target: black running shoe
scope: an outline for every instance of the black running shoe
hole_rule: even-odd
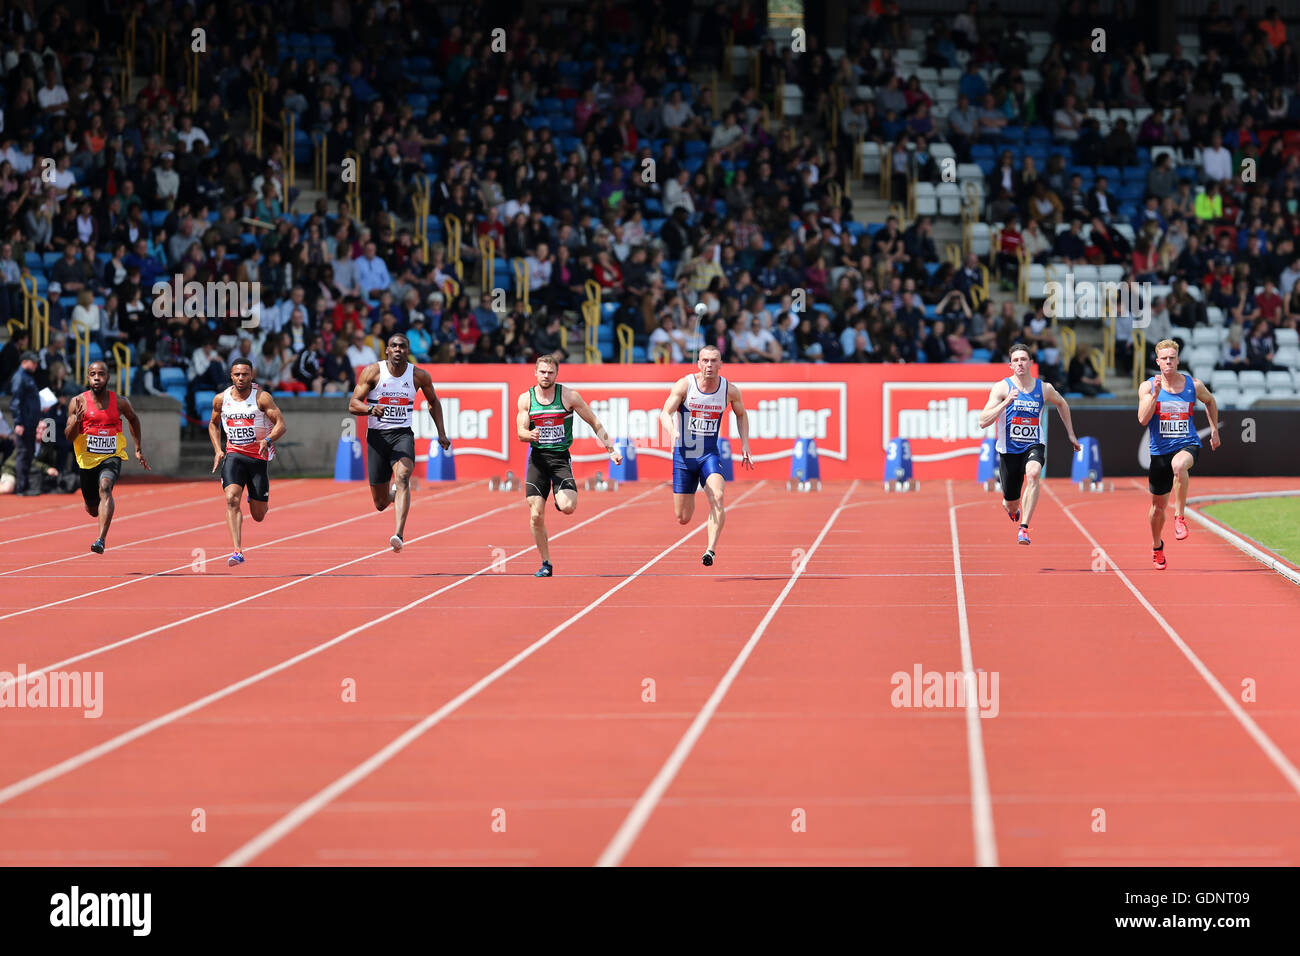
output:
[[[535,574],[535,577],[551,577],[553,573],[552,563],[546,560]]]
[[[703,566],[709,567],[714,564],[715,553],[711,550],[707,550],[702,557],[702,562]]]
[[[91,551],[97,554],[103,554],[105,550],[105,543],[103,539],[99,538],[94,541],[90,547]]]

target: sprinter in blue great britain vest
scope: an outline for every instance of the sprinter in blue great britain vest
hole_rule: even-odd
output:
[[[1029,376],[1032,360],[1029,348],[1022,343],[1015,343],[1009,351],[1011,376],[993,385],[988,401],[979,418],[979,426],[985,429],[996,422],[996,447],[999,454],[999,476],[1004,498],[1003,507],[1012,521],[1018,523],[1018,544],[1030,545],[1029,524],[1039,496],[1041,476],[1045,463],[1047,429],[1045,415],[1046,403],[1055,405],[1066,428],[1068,439],[1076,452],[1082,448],[1073,431],[1069,408],[1064,398],[1049,384]]]
[[[1179,347],[1176,341],[1167,338],[1156,345],[1156,356],[1160,374],[1139,386],[1138,421],[1149,430],[1150,467],[1148,484],[1152,499],[1149,515],[1152,540],[1152,559],[1155,569],[1164,570],[1167,566],[1162,535],[1171,490],[1175,499],[1175,536],[1178,541],[1188,537],[1185,512],[1191,470],[1198,458],[1202,445],[1193,419],[1197,400],[1204,402],[1209,420],[1211,450],[1220,446],[1217,403],[1201,381],[1179,371]]]
[[[729,408],[735,413],[742,450],[742,466],[753,470],[747,415],[739,388],[720,376],[722,362],[720,350],[713,346],[704,346],[698,354],[698,372],[679,379],[673,386],[660,416],[660,423],[673,448],[673,483],[675,515],[680,524],[687,524],[694,515],[696,489],[702,485],[710,509],[708,521],[708,546],[701,563],[707,567],[714,564],[716,546],[725,521],[724,494],[725,480],[722,476],[718,450],[718,440]]]

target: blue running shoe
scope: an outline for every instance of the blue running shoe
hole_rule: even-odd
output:
[[[105,544],[104,539],[99,538],[94,541],[90,547],[91,551],[97,554],[103,554],[105,550]]]
[[[1030,537],[1029,538],[1028,528],[1022,526],[1019,530],[1018,537],[1018,543],[1027,546],[1031,544]]]
[[[553,574],[553,570],[551,562],[545,561],[534,576],[537,577],[551,577]]]
[[[241,552],[235,552],[227,559],[228,566],[236,566],[244,563],[245,559]]]

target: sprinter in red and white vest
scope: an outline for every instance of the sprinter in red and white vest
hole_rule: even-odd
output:
[[[274,442],[283,437],[287,428],[282,415],[270,394],[253,382],[253,368],[248,359],[241,357],[232,362],[230,370],[232,386],[214,397],[209,425],[209,434],[214,450],[213,474],[221,467],[221,479],[227,505],[227,522],[234,548],[226,563],[230,566],[243,564],[241,499],[247,487],[251,518],[258,522],[263,521],[269,508],[269,462],[274,458]],[[224,452],[220,440],[223,429],[226,439]]]
[[[151,470],[142,450],[140,421],[128,400],[107,389],[108,369],[103,361],[95,361],[88,368],[89,390],[74,398],[70,406],[65,435],[71,441],[79,469],[82,494],[87,513],[98,520],[99,536],[90,547],[94,553],[103,554],[115,507],[113,491],[121,470],[121,462],[127,460],[126,441],[122,426],[123,418],[128,422],[136,450],[136,460],[147,470]]]

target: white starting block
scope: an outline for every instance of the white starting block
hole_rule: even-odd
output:
[[[618,481],[605,479],[600,471],[597,471],[594,476],[587,478],[584,482],[584,486],[585,490],[598,492],[617,491],[618,487]]]
[[[885,492],[911,492],[919,490],[921,484],[914,478],[908,478],[904,480],[885,481],[884,486]]]
[[[792,479],[786,482],[786,490],[789,492],[820,492],[822,485],[819,478],[815,478],[810,480],[803,479],[797,480]]]
[[[981,487],[987,492],[996,491],[1000,493],[1002,489],[1001,484],[999,479],[994,478],[986,480],[981,483]]]
[[[1089,479],[1081,482],[1076,483],[1077,489],[1082,492],[1114,492],[1114,481],[1094,480]]]
[[[488,485],[490,491],[503,491],[507,492],[517,490],[520,486],[512,471],[507,471],[504,478],[494,476],[488,479]]]

